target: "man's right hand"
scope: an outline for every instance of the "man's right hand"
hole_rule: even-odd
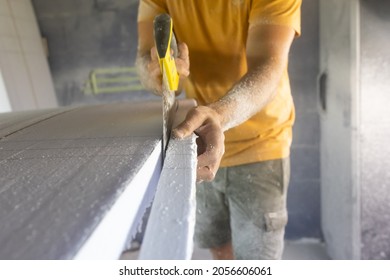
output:
[[[152,88],[153,92],[158,95],[162,95],[162,76],[157,53],[155,45],[150,51],[150,61],[147,65],[147,69],[149,73],[150,82],[149,84]],[[175,60],[177,71],[179,75],[181,80],[185,79],[190,73],[189,67],[190,67],[188,46],[184,43],[179,43],[178,46],[179,53]]]

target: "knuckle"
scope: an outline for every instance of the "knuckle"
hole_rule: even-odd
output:
[[[199,181],[212,181],[215,177],[214,173],[207,167],[203,167],[199,169],[198,170],[197,180]]]
[[[205,176],[205,180],[208,181],[212,181],[213,180],[215,176],[213,172],[209,171]]]
[[[180,126],[180,130],[184,131],[185,135],[190,129],[191,131],[191,128],[192,126],[190,121],[189,120],[185,120]]]
[[[201,117],[202,115],[202,113],[200,107],[197,107],[195,108],[190,111],[190,115],[192,118],[196,118],[197,119]]]

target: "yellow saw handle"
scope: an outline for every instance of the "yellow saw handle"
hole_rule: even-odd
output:
[[[157,50],[157,54],[159,58],[159,62],[162,74],[164,72],[168,83],[168,87],[170,91],[175,91],[178,89],[179,81],[179,75],[177,71],[175,62],[174,58],[176,57],[178,52],[177,47],[176,39],[173,32],[173,22],[171,18],[168,14],[161,14],[156,16],[154,20],[154,33],[155,45]],[[173,55],[171,54],[171,50],[173,50]]]

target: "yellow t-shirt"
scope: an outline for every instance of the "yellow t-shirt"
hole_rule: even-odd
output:
[[[189,46],[190,60],[190,75],[184,86],[187,97],[196,99],[200,105],[211,103],[223,97],[230,88],[246,73],[247,69],[245,46],[248,30],[253,26],[261,24],[270,24],[290,26],[295,29],[296,34],[300,34],[300,12],[301,0],[140,0],[138,21],[152,21],[157,14],[166,12],[173,18],[174,31],[179,42],[184,42]],[[225,132],[225,152],[220,166],[231,166],[286,157],[289,155],[292,138],[292,126],[295,118],[295,114],[288,76],[286,67],[278,87],[276,97],[260,112],[244,123]]]

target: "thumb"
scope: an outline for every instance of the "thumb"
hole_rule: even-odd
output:
[[[199,107],[192,109],[187,115],[185,120],[181,123],[172,131],[174,137],[179,139],[183,139],[189,136],[204,123],[205,119],[204,115],[200,114],[198,110]]]
[[[186,121],[184,121],[176,127],[172,132],[174,138],[179,139],[183,139],[189,136],[193,133],[196,128],[195,129]]]

